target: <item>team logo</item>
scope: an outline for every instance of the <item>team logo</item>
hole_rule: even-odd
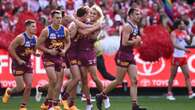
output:
[[[30,47],[31,45],[31,44],[28,40],[25,44],[25,47]]]
[[[56,39],[56,37],[57,37],[55,33],[51,33],[50,35],[50,39]]]
[[[31,44],[31,46],[35,46],[36,44],[36,40],[31,40],[30,46]]]
[[[164,59],[161,59],[157,62],[152,63],[148,62],[146,62],[142,60],[139,58],[139,54],[136,54],[135,57],[136,63],[138,66],[137,65],[138,70],[138,74],[144,76],[151,76],[159,74],[163,71],[165,67],[165,63]]]
[[[63,38],[65,36],[62,34],[57,36],[59,37],[57,38]]]
[[[138,29],[137,28],[133,30],[133,35],[137,35],[138,33]]]

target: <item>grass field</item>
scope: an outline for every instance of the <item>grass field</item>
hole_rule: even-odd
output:
[[[191,100],[190,101],[187,97],[181,96],[175,97],[178,99],[175,101],[168,101],[162,96],[142,96],[138,98],[141,105],[143,105],[149,109],[147,110],[195,110],[195,99]],[[129,97],[125,97],[125,96],[120,97],[116,96],[117,97],[111,97],[111,106],[110,110],[131,110],[130,99]],[[9,103],[7,104],[2,104],[2,101],[0,104],[0,110],[18,110],[18,106],[21,100],[21,97],[11,97]],[[40,110],[39,108],[41,103],[35,101],[34,97],[31,97],[30,100],[28,107],[28,110]],[[82,103],[78,98],[77,100],[77,105],[80,110],[84,110],[85,104],[86,103]],[[94,110],[98,110],[97,109],[94,103]]]

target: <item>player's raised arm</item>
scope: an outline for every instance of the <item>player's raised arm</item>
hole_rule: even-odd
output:
[[[101,25],[98,25],[94,26],[90,28],[81,29],[81,28],[77,31],[80,31],[78,32],[84,35],[90,34],[90,33],[95,31],[101,28]]]
[[[72,17],[72,20],[81,28],[91,28],[95,26],[101,26],[101,22],[98,22],[94,24],[87,24],[80,21],[74,17]]]

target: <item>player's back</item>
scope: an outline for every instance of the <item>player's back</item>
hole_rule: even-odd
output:
[[[94,50],[95,46],[94,48],[94,44],[96,40],[95,38],[94,40],[91,36],[94,34],[92,33],[88,35],[84,35],[80,34],[79,41],[78,42],[79,46],[79,50],[82,51],[90,51]]]

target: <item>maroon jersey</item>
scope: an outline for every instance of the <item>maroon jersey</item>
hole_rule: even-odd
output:
[[[83,37],[79,39],[79,49],[78,47],[79,51],[90,51],[94,50],[94,44],[96,40],[92,39],[88,38],[90,37],[84,37],[86,38]]]
[[[95,49],[94,44],[96,40],[97,39],[92,38],[92,36],[89,36],[95,34],[93,33],[88,36],[81,36],[78,42],[79,44],[79,48],[78,46],[79,52],[79,60],[81,64],[81,66],[87,66],[96,65],[96,53]]]
[[[133,50],[133,46],[128,45],[126,46],[122,44],[122,39],[123,39],[121,36],[120,47],[115,57],[115,61],[118,66],[124,67],[128,67],[130,63],[131,64],[135,64],[136,63],[134,59]],[[139,33],[138,27],[133,25],[131,22],[128,22],[130,26],[132,29],[132,31],[129,37],[129,41],[130,40],[134,37],[136,37]]]
[[[137,26],[134,26],[131,22],[128,22],[129,25],[130,25],[131,28],[132,28],[132,31],[129,37],[129,40],[131,40],[133,37],[136,37],[139,34],[139,30]],[[120,48],[119,48],[119,51],[127,52],[127,53],[130,53],[131,52],[131,53],[133,52],[133,47],[130,44],[129,46],[125,46],[122,44],[122,39],[124,39],[121,37],[121,41],[120,41]],[[123,36],[121,35],[121,36]]]
[[[30,57],[33,53],[35,53],[36,38],[36,36],[32,36],[32,38],[27,35],[27,33],[23,33],[24,44],[20,46],[17,47],[16,50],[15,49],[17,55],[23,60],[27,62],[29,61]]]
[[[26,62],[26,64],[24,65],[19,65],[17,61],[13,58],[12,61],[12,71],[14,76],[24,75],[22,74],[27,73],[32,73],[32,70],[30,60],[30,56],[35,53],[36,37],[37,36],[30,37],[26,34],[28,33],[23,33],[24,44],[20,46],[19,45],[16,49],[16,53],[20,58]]]
[[[79,43],[79,49],[78,47],[79,51],[93,51],[95,49],[94,44],[96,42],[97,38],[96,39],[97,36],[94,37],[94,34],[97,34],[95,33],[101,31],[99,30],[96,31],[90,34],[85,36],[86,35],[80,35],[78,43]]]
[[[61,27],[57,30],[54,29],[50,26],[52,25],[48,26],[48,31],[49,33],[45,43],[45,47],[49,49],[55,49],[61,51],[59,50],[64,49],[64,48],[65,43],[64,45],[65,35],[66,37],[64,30],[65,32],[65,30],[64,26],[59,26]],[[61,71],[62,66],[63,67],[62,63],[63,65],[63,58],[59,55],[57,55],[53,56],[47,53],[44,53],[43,58],[45,68],[46,67],[51,66],[55,67],[56,72],[57,71]]]
[[[45,43],[45,47],[49,49],[53,49],[53,48],[57,50],[59,49],[63,49],[65,44],[64,43],[65,37],[64,26],[59,26],[61,27],[57,30],[53,29],[51,25],[49,26],[48,27],[48,33],[49,33]],[[50,54],[44,53],[44,55],[49,56],[50,56]]]

